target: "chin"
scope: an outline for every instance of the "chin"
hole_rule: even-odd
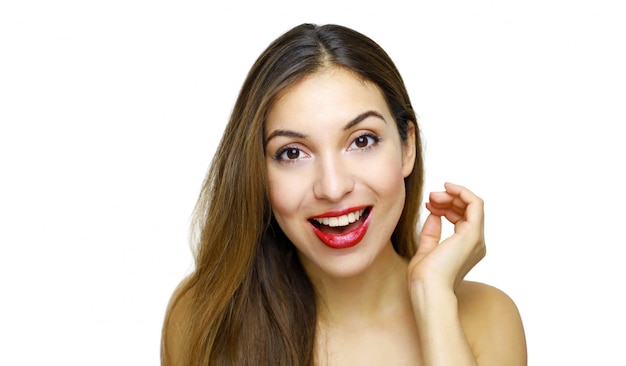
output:
[[[381,253],[373,253],[369,250],[365,251],[364,242],[351,248],[344,249],[339,253],[335,252],[330,256],[325,256],[312,261],[301,257],[301,260],[308,274],[312,277],[317,277],[343,279],[348,279],[360,276],[368,271]]]

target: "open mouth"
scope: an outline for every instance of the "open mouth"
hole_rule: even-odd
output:
[[[368,226],[368,220],[372,207],[368,206],[342,215],[325,217],[319,217],[308,219],[313,227],[316,235],[327,245],[336,249],[350,247],[356,245],[364,236]]]

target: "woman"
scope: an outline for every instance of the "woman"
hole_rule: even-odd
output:
[[[248,74],[207,176],[194,214],[198,240],[195,271],[179,285],[170,303],[163,328],[162,364],[172,365],[526,365],[525,338],[519,314],[512,300],[496,288],[462,279],[485,255],[482,200],[463,187],[447,183],[443,192],[431,192],[426,208],[430,211],[418,238],[416,233],[423,182],[421,143],[415,115],[401,77],[389,57],[375,42],[352,30],[336,25],[317,26],[305,24],[286,32],[265,50]],[[455,234],[440,242],[442,216],[455,225]]]

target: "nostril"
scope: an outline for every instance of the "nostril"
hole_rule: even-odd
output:
[[[321,199],[326,199],[334,201],[342,199],[347,194],[351,192],[354,188],[354,181],[349,175],[344,172],[341,174],[335,174],[321,173],[313,191],[317,197]]]

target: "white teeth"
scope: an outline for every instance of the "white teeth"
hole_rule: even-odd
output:
[[[345,226],[356,221],[360,219],[365,209],[362,209],[357,211],[349,213],[349,214],[336,217],[313,218],[314,220],[321,224],[326,225],[332,227]]]
[[[349,220],[347,215],[345,215],[338,218],[338,222],[339,226],[345,226],[349,224]]]

